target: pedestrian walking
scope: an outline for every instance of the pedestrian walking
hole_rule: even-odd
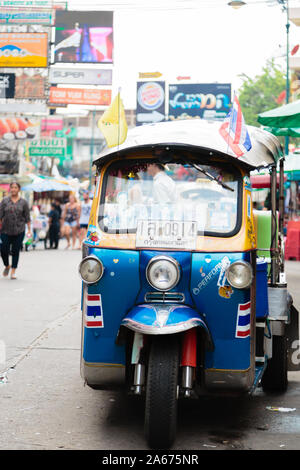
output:
[[[14,182],[10,184],[10,194],[1,201],[0,206],[1,238],[2,242],[1,247],[1,255],[5,268],[3,272],[3,276],[7,277],[11,269],[11,279],[16,279],[15,272],[18,266],[19,256],[25,232],[25,225],[27,225],[27,237],[31,239],[30,214],[29,207],[27,201],[20,196],[20,187],[19,183]],[[12,255],[12,264],[9,263],[9,258],[10,252]]]
[[[80,205],[77,201],[76,197],[72,193],[69,197],[69,202],[65,206],[62,216],[63,234],[66,238],[67,242],[67,248],[71,247],[70,246],[70,238],[72,235],[72,248],[75,249],[75,247],[78,231],[79,226],[80,210]]]
[[[51,203],[51,209],[48,215],[49,219],[49,233],[50,249],[52,248],[57,249],[58,247],[59,242],[60,222],[60,216],[55,203]]]
[[[83,201],[81,205],[81,212],[79,222],[79,236],[80,248],[81,246],[83,241],[86,236],[89,220],[92,203],[89,196],[89,191],[85,190],[83,194]]]

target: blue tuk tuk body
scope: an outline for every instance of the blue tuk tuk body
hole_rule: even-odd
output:
[[[91,271],[100,263],[101,272],[96,281],[83,279],[82,288],[82,343],[81,374],[87,384],[95,388],[105,388],[124,383],[129,392],[146,396],[145,426],[148,442],[151,447],[169,447],[175,438],[177,397],[187,397],[215,392],[250,393],[263,378],[272,357],[272,337],[284,338],[285,325],[290,322],[290,307],[285,284],[279,282],[280,269],[272,258],[271,266],[267,259],[257,257],[257,249],[256,236],[257,219],[261,216],[252,209],[249,171],[261,167],[274,167],[281,151],[277,138],[253,128],[251,134],[253,148],[246,157],[237,160],[229,154],[214,124],[196,121],[164,123],[133,130],[132,134],[120,148],[105,151],[97,160],[98,178],[88,232],[83,248],[83,259],[80,266],[81,273],[85,262]],[[110,231],[109,222],[105,227],[100,207],[113,198],[107,196],[110,182],[105,175],[120,175],[119,164],[123,180],[142,162],[160,161],[170,167],[174,161],[180,162],[185,161],[210,164],[212,169],[220,165],[228,172],[235,166],[237,195],[236,207],[239,212],[233,229],[224,234],[216,233],[211,230],[198,232],[193,247],[168,248],[164,241],[158,246],[137,243],[137,229]],[[178,278],[173,288],[158,289],[151,279],[149,266],[157,260],[161,263],[171,263],[170,269],[177,270]],[[274,378],[271,368],[264,389],[286,388],[286,357],[275,360],[282,376]],[[245,288],[230,283],[230,268],[234,266],[232,274],[247,272],[251,275]],[[213,223],[217,226],[224,212],[231,210],[223,177],[225,202],[221,204]],[[276,312],[269,298],[270,287],[278,293],[282,309]],[[173,411],[165,420],[165,428],[162,424],[166,400],[171,402]],[[197,182],[210,190],[211,179],[204,181],[202,172]],[[188,193],[192,205],[195,193],[194,189]],[[166,265],[160,264],[157,276],[161,275]],[[156,405],[156,398],[162,396],[162,405]],[[220,179],[212,184],[217,191]],[[115,186],[121,188],[121,175]],[[270,233],[272,230],[272,214],[270,214]],[[212,204],[206,203],[207,210],[211,210]],[[169,369],[174,371],[167,379]]]

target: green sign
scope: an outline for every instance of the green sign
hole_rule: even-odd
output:
[[[65,128],[61,130],[57,130],[56,133],[56,137],[62,137],[71,138],[75,138],[77,134],[77,129],[72,127],[68,127],[70,128]]]
[[[65,157],[66,153],[67,143],[65,138],[43,138],[39,139],[34,139],[28,142],[28,152],[29,156],[33,157],[38,156],[46,156],[55,158],[56,157]]]

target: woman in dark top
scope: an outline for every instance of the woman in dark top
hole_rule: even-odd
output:
[[[25,233],[25,226],[27,223],[28,233],[28,238],[31,237],[29,205],[26,200],[20,197],[20,185],[14,182],[10,184],[10,195],[6,197],[1,201],[0,206],[1,238],[2,242],[1,247],[1,255],[5,268],[2,275],[7,277],[11,268],[11,279],[16,279],[15,272],[18,265],[20,251]],[[9,264],[9,260],[10,248],[12,255],[12,265]]]

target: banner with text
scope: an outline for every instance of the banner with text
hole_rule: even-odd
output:
[[[47,67],[48,59],[48,33],[6,33],[0,32],[0,67]]]
[[[112,70],[100,69],[90,69],[70,68],[54,68],[50,68],[49,79],[50,83],[57,84],[63,84],[86,85],[112,85]]]
[[[190,118],[201,118],[211,120],[223,120],[228,113],[231,101],[231,84],[227,83],[206,83],[202,84],[198,83],[190,84],[179,84],[169,85],[169,120],[174,120]]]
[[[35,24],[52,25],[52,16],[51,11],[34,11],[23,9],[16,8],[12,9],[5,8],[1,8],[0,15],[0,24]]]
[[[111,101],[111,90],[95,89],[89,89],[67,88],[50,87],[49,104],[71,104],[94,105],[109,105]]]
[[[67,143],[67,139],[63,138],[43,138],[39,139],[35,139],[28,142],[28,146],[27,148],[29,156],[33,157],[37,156],[60,157],[64,157],[66,154]]]
[[[161,81],[156,81],[154,82],[137,82],[137,98],[136,121],[136,126],[150,123],[164,121],[165,119],[165,82]]]

